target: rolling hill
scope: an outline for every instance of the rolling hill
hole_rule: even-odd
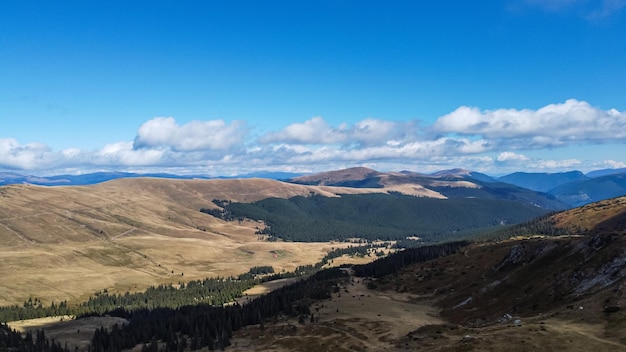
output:
[[[123,178],[86,186],[63,186],[49,187],[19,184],[0,187],[0,260],[8,270],[0,270],[0,281],[7,283],[0,288],[0,304],[19,303],[31,295],[46,300],[80,300],[103,288],[118,292],[141,289],[154,284],[175,282],[181,278],[194,279],[220,275],[238,275],[254,265],[275,265],[277,269],[291,270],[297,266],[317,262],[332,246],[345,246],[349,244],[273,242],[260,241],[256,233],[265,226],[262,222],[248,220],[227,222],[199,211],[203,208],[220,208],[212,202],[217,199],[244,204],[272,199],[286,200],[298,197],[306,200],[313,196],[331,203],[345,196],[345,201],[378,194],[383,197],[379,203],[404,194],[408,201],[437,201],[445,208],[445,192],[458,188],[484,188],[477,183],[462,179],[448,180],[419,174],[380,174],[380,184],[368,184],[372,187],[348,187],[350,177],[340,176],[344,186],[306,185],[263,179],[241,179],[187,180],[156,178]],[[504,211],[527,218],[543,213],[545,209],[511,200],[485,199],[492,207],[492,212]],[[506,221],[522,221],[510,215],[490,214],[495,219],[478,226],[487,226]],[[459,199],[448,204],[458,208],[462,202],[482,204],[478,199]],[[426,180],[431,188],[439,187],[440,191],[430,189],[415,180]],[[462,226],[450,221],[450,230],[461,230]],[[434,233],[437,225],[431,221],[426,230]],[[388,225],[369,225],[370,230]],[[472,207],[478,211],[483,205]],[[360,177],[351,177],[358,182]]]
[[[352,235],[375,231],[402,236],[422,231],[431,235],[444,232],[451,234],[471,228],[522,221],[551,209],[561,209],[564,205],[547,195],[492,180],[488,176],[464,170],[451,170],[432,175],[409,172],[383,173],[365,168],[354,168],[292,179],[290,183],[260,178],[199,180],[137,177],[117,179],[92,185],[47,187],[22,184],[0,186],[0,259],[7,270],[0,271],[0,280],[7,283],[0,288],[0,304],[19,303],[33,294],[48,300],[81,299],[105,287],[118,291],[135,290],[155,284],[174,282],[181,277],[196,279],[218,275],[237,275],[254,265],[275,265],[286,270],[302,264],[311,264],[320,259],[334,245],[317,243],[259,241],[257,233],[265,223],[251,220],[228,222],[200,212],[202,208],[220,208],[212,202],[217,199],[243,204],[271,201],[283,208],[294,199],[300,199],[301,208],[291,220],[304,219],[308,211],[320,213],[324,209],[344,209],[339,214],[365,214],[356,205],[362,199],[364,205],[372,201],[371,209],[381,206],[380,211],[367,216],[370,223],[357,219],[335,219],[325,224],[336,229],[353,229]],[[481,219],[470,212],[458,217],[459,207],[478,211],[488,203],[493,220],[485,218],[470,226],[454,221],[467,217]],[[444,210],[427,222],[407,227],[408,222],[397,219],[411,217],[413,222],[428,213],[416,209],[437,209],[442,204]],[[300,221],[309,230],[314,228],[327,219],[311,218],[312,224]],[[391,211],[402,202],[415,203],[415,210],[406,213],[413,205]],[[280,235],[288,239],[296,227]],[[451,207],[447,215],[449,220],[444,216],[446,204]],[[505,210],[520,217],[499,214]],[[84,278],[66,283],[68,277]],[[312,199],[324,201],[306,205]],[[387,214],[378,220],[375,214]],[[442,231],[437,222],[445,222]],[[249,215],[256,220],[268,219]]]
[[[570,232],[581,234],[592,234],[605,233],[626,234],[626,196],[600,201],[552,215],[547,219],[558,228],[565,229]]]
[[[152,285],[218,276],[237,275],[256,265],[273,265],[278,270],[293,270],[296,266],[315,263],[332,248],[349,245],[322,243],[291,243],[259,241],[255,232],[261,224],[252,221],[226,222],[199,212],[216,198],[247,202],[273,197],[290,197],[315,193],[336,198],[336,192],[351,193],[350,189],[327,187],[308,187],[265,179],[227,180],[179,180],[152,178],[127,178],[86,186],[47,187],[28,185],[0,186],[0,262],[2,266],[0,273],[0,305],[19,304],[30,297],[37,297],[45,301],[83,300],[95,292],[107,288],[113,292],[137,291]],[[368,192],[357,188],[355,192]]]
[[[384,173],[361,167],[322,173],[294,178],[288,181],[298,184],[343,186],[354,187],[381,188],[405,190],[401,193],[411,194],[408,190],[413,189],[427,190],[442,197],[459,199],[465,198],[495,199],[516,201],[551,210],[561,210],[569,207],[551,195],[534,191],[513,185],[497,181],[489,176],[479,173],[461,169],[457,169],[442,171],[432,174],[423,174],[405,171],[398,173],[394,172]]]
[[[350,350],[475,350],[548,351],[559,349],[576,351],[597,350],[622,350],[626,345],[625,286],[626,282],[626,197],[619,197],[546,216],[537,220],[567,231],[569,236],[538,236],[530,229],[524,238],[464,244],[463,250],[433,260],[430,247],[406,250],[366,265],[345,270],[352,275],[334,286],[330,299],[296,302],[298,309],[311,308],[306,323],[299,316],[283,315],[234,333],[232,350],[271,349],[278,351],[317,349]],[[373,197],[381,207],[392,207],[383,200],[386,196],[405,208],[404,199],[439,201],[494,201],[472,198],[432,199],[402,195],[385,187],[357,188],[297,184],[268,180],[171,180],[140,178],[115,180],[91,186],[69,187],[44,187],[21,185],[0,187],[0,240],[3,244],[0,296],[6,303],[18,303],[29,295],[49,300],[79,300],[101,288],[116,292],[141,290],[150,284],[241,273],[254,265],[271,265],[279,270],[313,262],[341,243],[260,242],[255,233],[262,224],[244,219],[227,222],[199,211],[200,207],[230,204],[265,204],[265,210],[277,210],[292,201],[291,219],[303,210],[313,218],[327,210],[349,220],[350,206],[334,207],[345,198]],[[455,174],[435,177],[440,182],[470,182]],[[415,264],[406,257],[416,250],[430,258]],[[384,274],[367,274],[374,267],[385,267]],[[383,222],[372,213],[369,221]],[[382,174],[385,183],[394,178]],[[77,321],[70,330],[75,336]]]

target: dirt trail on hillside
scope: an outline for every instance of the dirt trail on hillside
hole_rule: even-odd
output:
[[[228,351],[374,351],[396,350],[396,341],[420,326],[443,323],[434,307],[426,302],[417,303],[414,296],[397,293],[381,292],[367,289],[366,282],[360,278],[352,278],[340,287],[340,292],[332,294],[332,299],[318,302],[310,308],[314,318],[314,323],[309,319],[303,324],[298,322],[296,318],[283,318],[274,323],[268,324],[262,329],[258,326],[251,326],[235,334]]]

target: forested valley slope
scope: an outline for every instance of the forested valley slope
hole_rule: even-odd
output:
[[[95,292],[103,297],[139,293],[156,285],[174,293],[201,285],[206,278],[222,277],[221,282],[237,284],[249,279],[259,280],[268,268],[278,276],[270,280],[285,280],[290,272],[313,276],[265,295],[258,301],[245,301],[225,308],[220,305],[240,294],[226,296],[220,287],[222,302],[214,299],[218,293],[209,293],[213,300],[167,307],[146,304],[143,308],[122,307],[108,311],[93,310],[90,314],[116,317],[106,328],[83,329],[82,335],[95,332],[81,347],[109,351],[143,344],[147,349],[186,350],[201,348],[301,350],[355,350],[401,350],[419,348],[462,350],[483,350],[495,341],[507,342],[506,336],[517,338],[522,350],[543,350],[565,343],[574,350],[580,346],[605,350],[625,347],[623,310],[625,199],[615,198],[554,214],[518,199],[428,197],[430,190],[420,196],[406,192],[407,184],[371,188],[297,184],[268,180],[171,180],[140,178],[118,180],[90,186],[66,187],[7,186],[0,188],[0,237],[6,245],[2,252],[3,305],[20,304],[47,307],[54,302],[72,306],[92,300]],[[507,221],[503,211],[496,219],[470,226],[452,222],[462,217],[454,207],[439,209],[434,204],[459,203],[461,210],[473,201],[473,212],[491,202],[499,205],[485,214],[507,209],[502,204],[538,212]],[[313,226],[326,226],[331,236],[315,240],[289,237],[294,231]],[[420,228],[420,211],[446,226]],[[54,332],[59,323],[45,326],[59,342],[68,336]],[[408,239],[416,248],[403,250],[393,245]],[[32,344],[45,344],[43,334],[30,334]],[[379,238],[352,236],[377,231]],[[353,228],[342,238],[336,228]],[[318,270],[345,263],[343,269]],[[181,318],[198,315],[202,323]],[[71,327],[86,320],[63,321]],[[295,227],[279,225],[289,218]],[[389,310],[376,309],[387,301]],[[353,249],[362,245],[364,253]],[[233,291],[242,293],[245,285]]]

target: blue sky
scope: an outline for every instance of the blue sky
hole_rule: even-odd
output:
[[[21,1],[0,1],[0,170],[29,174],[80,173],[102,170],[155,171],[217,175],[233,175],[263,170],[311,172],[365,165],[380,170],[408,170],[426,172],[459,167],[494,174],[516,171],[546,172],[626,167],[626,0],[389,1]]]

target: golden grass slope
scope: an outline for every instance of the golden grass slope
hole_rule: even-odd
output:
[[[37,297],[44,301],[83,300],[96,291],[106,288],[113,291],[142,290],[151,285],[211,277],[240,274],[257,265],[272,265],[277,270],[293,270],[296,266],[315,263],[332,248],[342,244],[261,242],[254,233],[262,224],[249,221],[228,223],[200,212],[199,208],[215,206],[212,199],[225,199],[241,202],[249,202],[270,197],[306,196],[312,193],[331,196],[348,193],[385,192],[389,189],[358,189],[322,186],[305,186],[264,179],[218,180],[179,180],[148,178],[134,178],[117,180],[89,186],[47,187],[24,185],[0,186],[0,283],[0,305],[20,304],[29,297]]]
[[[566,228],[575,232],[586,232],[590,231],[597,232],[607,232],[626,233],[626,196],[604,200],[555,214],[552,219],[556,226],[560,228]]]

